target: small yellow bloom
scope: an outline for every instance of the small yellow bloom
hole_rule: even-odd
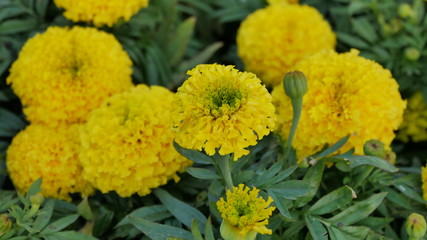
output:
[[[37,34],[26,42],[21,51],[17,60],[13,63],[7,81],[24,105],[24,112],[30,122],[54,127],[61,124],[71,124],[85,122],[90,111],[96,108],[108,97],[114,94],[129,89],[132,85],[131,75],[132,71],[132,63],[129,57],[120,44],[113,35],[93,28],[85,28],[76,26],[72,28],[49,27],[43,34]]]
[[[251,189],[243,184],[241,184],[237,187],[233,187],[232,191],[228,190],[226,194],[226,201],[223,197],[217,202],[217,206],[225,223],[231,225],[240,236],[245,236],[253,231],[262,234],[272,234],[272,231],[265,226],[268,225],[268,219],[272,214],[276,207],[270,206],[273,201],[269,196],[266,202],[262,197],[258,197],[259,193],[259,190],[255,188]]]
[[[39,178],[42,178],[41,192],[44,196],[67,200],[71,200],[69,194],[80,192],[82,196],[87,196],[93,193],[93,187],[81,177],[82,168],[79,161],[78,154],[78,150],[80,145],[79,140],[78,125],[64,126],[53,129],[40,125],[34,125],[32,124],[15,136],[7,151],[6,162],[10,178],[17,189],[21,192],[26,192],[32,183]],[[31,196],[31,201],[33,205],[41,204],[43,198],[38,195]]]
[[[96,26],[99,27],[106,25],[110,27],[112,26],[121,19],[127,21],[142,8],[147,7],[149,2],[148,0],[53,0],[58,7],[65,9],[64,16],[69,19],[75,22],[83,21],[92,23]]]
[[[279,84],[287,72],[293,70],[295,66],[298,62],[306,57],[324,49],[334,49],[336,41],[336,37],[327,21],[325,21],[322,15],[314,8],[306,5],[290,4],[272,4],[264,8],[256,11],[248,16],[241,24],[237,36],[237,40],[238,54],[242,60],[245,66],[245,70],[255,73],[265,83],[272,86]],[[275,0],[270,3],[279,2],[279,0]]]
[[[171,111],[174,94],[165,88],[157,86],[150,87],[141,84],[127,92],[117,94],[108,99],[97,109],[91,113],[88,120],[81,129],[82,146],[80,156],[83,167],[83,177],[104,193],[115,190],[121,197],[127,197],[136,193],[142,196],[150,193],[152,189],[165,184],[171,179],[179,180],[177,173],[191,162],[182,156],[173,148],[173,141],[175,134],[172,130],[172,116]]]
[[[177,115],[174,123],[177,130],[176,142],[183,147],[198,150],[204,149],[208,155],[214,155],[219,148],[219,154],[223,155],[234,153],[234,161],[250,152],[245,148],[256,144],[258,140],[269,134],[273,129],[275,120],[274,109],[271,96],[258,78],[252,73],[237,71],[234,67],[215,64],[202,64],[187,72],[190,76],[177,91],[175,104]]]
[[[376,139],[384,143],[387,148],[395,136],[394,132],[400,124],[406,104],[402,99],[398,90],[399,86],[389,71],[377,63],[359,56],[356,50],[346,53],[339,54],[330,50],[318,53],[300,62],[295,68],[306,75],[308,83],[308,92],[304,95],[302,112],[298,127],[292,145],[295,149],[299,160],[309,156],[320,150],[327,144],[331,145],[347,135],[351,135],[350,139],[339,152],[343,153],[354,147],[356,154],[363,154],[363,147],[365,142],[371,139]],[[283,84],[274,88],[272,93],[278,116],[278,126],[277,131],[284,138],[288,137],[292,121],[292,107],[290,98],[284,93]]]
[[[397,135],[397,138],[403,141],[407,142],[411,140],[415,142],[423,141],[427,140],[427,105],[424,100],[423,96],[420,91],[411,96],[408,101],[408,106],[404,114],[403,118],[403,122],[400,126],[399,131]]]

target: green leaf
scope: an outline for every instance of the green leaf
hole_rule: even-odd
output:
[[[330,147],[326,149],[321,152],[314,155],[311,157],[318,159],[325,157],[337,151],[347,142],[350,137],[350,135],[347,135],[347,136],[341,139]]]
[[[297,165],[293,165],[279,173],[279,174],[271,179],[271,183],[275,184],[276,183],[280,182],[285,179],[293,173],[298,167]]]
[[[190,59],[191,60],[184,61],[179,65],[178,70],[184,72],[189,69],[195,68],[194,67],[199,64],[207,62],[214,54],[215,52],[223,46],[223,42],[217,42],[212,44],[207,47],[202,51]]]
[[[91,208],[89,204],[88,199],[86,196],[78,205],[77,208],[79,214],[87,220],[93,220],[93,214]]]
[[[164,240],[170,238],[170,237],[181,238],[185,240],[193,240],[193,236],[191,233],[180,228],[173,227],[168,225],[164,225],[152,222],[144,219],[131,216],[128,216],[129,222],[146,235],[153,240]]]
[[[196,178],[203,179],[211,180],[220,179],[221,177],[214,172],[214,171],[202,168],[188,167],[186,168],[186,172]]]
[[[212,228],[211,216],[209,216],[206,223],[205,228],[205,240],[215,240]]]
[[[349,187],[345,186],[331,192],[324,196],[320,199],[313,205],[309,208],[308,213],[316,215],[320,215],[333,212],[334,211],[341,208],[351,202],[352,198],[352,191]]]
[[[405,184],[395,184],[397,183],[393,184],[398,190],[406,196],[420,203],[425,204],[426,204],[426,202],[420,194],[414,190],[409,186]]]
[[[282,197],[286,199],[289,199],[294,200],[300,197],[306,196],[310,193],[312,189],[310,185],[306,181],[296,180],[290,180],[288,181],[283,182],[267,187],[266,189],[276,194],[280,197]]]
[[[269,182],[282,168],[282,162],[278,162],[274,164],[271,167],[265,171],[261,172],[260,174],[256,176],[256,178],[251,181],[249,185],[253,185],[256,187],[262,186],[263,185]]]
[[[194,239],[195,240],[203,240],[203,238],[199,230],[199,228],[196,220],[194,219],[193,218],[192,226],[191,228]]]
[[[5,21],[3,21],[0,25],[0,34],[4,35],[25,32],[33,29],[36,28],[37,24],[35,20],[30,18],[28,19],[13,19]]]
[[[168,54],[167,54],[169,58],[169,62],[173,65],[177,64],[183,57],[184,55],[190,39],[194,30],[194,28],[196,21],[195,17],[190,17],[178,26],[178,28],[174,35],[172,40],[168,45],[166,50]]]
[[[22,119],[6,109],[0,108],[0,120],[1,118],[0,125],[0,137],[12,137],[16,135],[21,129],[25,128],[26,124],[25,123]]]
[[[370,216],[368,217],[363,219],[356,224],[366,226],[374,230],[375,231],[379,231],[383,228],[388,224],[393,221],[393,218],[389,218],[371,217]]]
[[[350,168],[355,168],[362,165],[370,165],[388,172],[397,172],[399,168],[397,168],[388,162],[383,159],[376,157],[372,156],[368,156],[352,155],[354,156],[349,156],[347,157],[350,162]]]
[[[58,232],[65,228],[71,224],[76,221],[79,216],[79,214],[74,214],[62,218],[48,225],[42,232],[43,234],[47,234],[51,233]]]
[[[150,219],[152,221],[160,221],[170,217],[171,215],[167,208],[162,205],[151,205],[153,206],[142,207],[135,210],[128,215],[128,216],[132,216],[134,217]],[[129,224],[128,218],[124,217],[116,226],[116,227],[123,226],[121,225]]]
[[[412,204],[411,203],[408,198],[401,194],[390,188],[382,188],[381,191],[386,192],[388,193],[386,197],[386,199],[395,204],[408,210],[412,210],[413,208]]]
[[[293,218],[289,211],[283,198],[279,197],[273,192],[269,190],[267,192],[270,197],[274,200],[274,204],[282,215],[286,218],[290,220],[294,219]]]
[[[373,27],[373,24],[369,22],[369,20],[367,18],[363,17],[364,18],[360,18],[354,19],[351,21],[354,31],[361,37],[367,41],[371,43],[374,43],[378,38],[376,31]]]
[[[339,223],[345,226],[350,225],[363,219],[370,215],[382,202],[385,197],[388,193],[383,192],[374,195],[371,197],[363,201],[357,203],[331,218],[327,221],[337,224]]]
[[[184,148],[175,142],[173,142],[173,144],[178,153],[190,160],[196,163],[203,164],[213,164],[213,162],[212,158],[206,155],[205,154],[195,150],[189,149]]]
[[[28,198],[33,195],[41,191],[41,187],[40,189],[42,183],[42,179],[40,178],[39,178],[33,182],[29,188],[26,195],[27,197]]]
[[[200,211],[184,202],[177,199],[164,190],[159,188],[153,191],[156,196],[157,196],[162,203],[169,211],[169,212],[181,222],[188,227],[191,228],[193,219],[197,220],[199,225],[202,226],[207,220],[206,218]],[[202,234],[205,229],[201,229]]]
[[[96,238],[84,234],[79,232],[73,231],[64,231],[62,232],[57,232],[46,234],[44,235],[44,239],[47,240],[96,240]]]
[[[43,19],[45,17],[48,5],[49,5],[49,0],[37,0],[36,3],[36,11],[40,19]]]
[[[343,32],[337,32],[336,34],[339,41],[340,41],[350,46],[351,47],[353,47],[361,49],[365,49],[369,48],[369,46],[366,42],[359,38]]]
[[[34,223],[33,228],[39,231],[41,231],[49,222],[51,218],[54,208],[55,204],[55,200],[51,199],[48,199],[45,204],[43,208],[39,211],[36,219]]]
[[[296,206],[301,207],[308,203],[315,196],[320,185],[322,179],[325,166],[323,162],[324,161],[318,161],[315,165],[309,168],[305,175],[303,179],[303,181],[307,183],[311,186],[311,190],[307,196],[297,200],[296,205]]]
[[[328,231],[331,239],[338,240],[344,239],[347,240],[355,240],[366,239],[366,237],[370,231],[370,229],[366,227],[360,226],[355,227],[355,226],[338,227],[331,225],[333,226],[328,227]]]
[[[327,234],[327,230],[326,229],[318,219],[314,217],[309,215],[305,215],[305,220],[308,228],[313,239],[314,240],[328,240]]]
[[[95,214],[95,218],[93,230],[93,234],[96,238],[100,236],[108,230],[109,230],[114,217],[114,211],[112,211],[103,206],[101,206]]]

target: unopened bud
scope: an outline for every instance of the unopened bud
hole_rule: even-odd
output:
[[[421,54],[419,50],[413,47],[408,47],[410,48],[406,48],[404,52],[406,59],[410,60],[411,61],[416,61],[420,58]]]
[[[242,236],[240,233],[240,229],[233,226],[225,221],[223,221],[220,227],[220,231],[221,235],[224,240],[255,240],[257,233],[256,231],[251,231]]]
[[[299,167],[302,168],[307,168],[309,167],[309,163],[307,159],[308,158],[303,158],[298,164]]]
[[[44,200],[44,198],[42,194],[38,193],[36,194],[35,194],[31,196],[30,197],[30,201],[32,205],[33,206],[37,208],[40,207]]]
[[[406,230],[411,239],[420,239],[425,235],[427,228],[426,222],[423,216],[419,214],[415,213],[412,213],[408,218],[406,224]]]
[[[398,9],[398,13],[400,17],[405,19],[408,18],[412,17],[413,13],[413,10],[410,4],[406,3],[401,3],[403,4],[400,4]]]
[[[11,228],[12,224],[12,223],[8,217],[7,214],[1,214],[0,217],[0,237],[7,233]]]
[[[373,156],[381,158],[384,158],[385,154],[385,148],[384,144],[380,141],[379,140],[371,139],[365,143],[363,148],[364,150],[364,154],[369,156]]]
[[[385,154],[384,159],[390,163],[393,164],[397,163],[396,162],[396,155],[393,151],[389,150],[390,151],[386,151]]]
[[[307,91],[308,89],[307,84],[307,80],[303,72],[297,71],[291,71],[293,72],[288,72],[285,76],[283,81],[284,83],[284,88],[286,93],[290,98],[297,99],[301,99]]]

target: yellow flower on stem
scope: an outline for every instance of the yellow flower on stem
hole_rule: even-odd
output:
[[[240,72],[232,66],[227,66],[215,64],[202,64],[187,72],[190,76],[177,91],[175,104],[177,115],[175,121],[177,133],[175,140],[178,144],[184,147],[201,151],[203,149],[209,155],[214,155],[218,148],[220,156],[234,153],[234,160],[248,154],[247,147],[254,145],[261,139],[272,131],[275,121],[274,109],[271,96],[261,82],[254,74],[246,72]]]
[[[399,132],[397,134],[397,138],[405,142],[411,140],[415,142],[423,141],[427,140],[427,105],[421,93],[422,92],[418,92],[408,99],[408,104],[407,108],[404,113],[403,121],[399,128]]]
[[[238,239],[255,239],[256,233],[265,234],[272,234],[272,231],[265,226],[268,225],[268,219],[272,214],[276,207],[270,206],[273,201],[271,197],[266,200],[259,196],[259,190],[255,188],[251,189],[243,184],[241,184],[237,187],[234,187],[226,192],[226,201],[222,197],[217,203],[218,209],[223,219],[223,222],[221,226],[221,235],[225,240]]]
[[[99,27],[106,25],[110,27],[112,26],[121,19],[127,21],[142,8],[147,7],[149,2],[148,0],[53,0],[58,7],[65,9],[64,16],[69,19],[75,22],[83,21],[92,23],[96,26]]]

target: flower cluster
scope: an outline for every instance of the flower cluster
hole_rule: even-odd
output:
[[[303,99],[303,110],[293,144],[299,160],[321,150],[325,144],[332,144],[347,135],[352,135],[340,152],[344,152],[354,147],[356,154],[363,154],[363,144],[370,139],[378,139],[388,146],[395,136],[394,132],[402,121],[402,116],[407,102],[402,100],[398,90],[398,84],[392,77],[390,72],[375,62],[358,56],[358,51],[352,50],[351,52],[340,54],[330,51],[324,51],[314,55],[302,61],[296,66],[297,70],[304,72],[308,80],[308,90]],[[288,136],[292,119],[292,109],[290,99],[285,94],[282,84],[274,89],[272,94],[278,115],[278,132],[284,137]]]
[[[408,106],[404,113],[403,119],[404,119],[400,127],[399,126],[399,131],[396,137],[401,140],[406,142],[410,139],[415,142],[423,141],[427,140],[427,105],[421,93],[422,92],[416,92],[412,97],[408,99]]]
[[[82,128],[81,134],[82,142],[82,147],[80,158],[83,168],[83,177],[103,192],[116,191],[122,198],[137,193],[142,196],[148,194],[150,190],[164,184],[171,178],[178,180],[176,172],[182,170],[184,166],[188,165],[189,161],[177,153],[172,144],[175,134],[171,129],[172,125],[171,121],[172,117],[171,109],[174,95],[168,90],[162,87],[154,86],[150,88],[144,85],[139,85],[130,91],[115,95],[110,98],[100,107],[92,112],[87,122]]]
[[[67,200],[71,200],[69,194],[79,192],[84,196],[90,195],[93,191],[92,186],[82,178],[81,174],[82,170],[79,163],[78,154],[79,142],[77,125],[62,127],[53,130],[45,126],[32,124],[18,134],[13,140],[7,152],[7,157],[6,161],[9,174],[16,188],[22,192],[26,192],[30,185],[38,178],[42,177],[42,192],[44,196]]]
[[[259,190],[255,188],[251,189],[243,184],[239,184],[239,186],[227,191],[225,201],[223,197],[217,202],[217,206],[220,213],[225,222],[235,228],[239,234],[243,236],[253,231],[263,234],[270,234],[273,232],[265,226],[268,225],[268,219],[272,214],[275,209],[275,207],[270,206],[273,201],[271,197],[268,197],[267,201],[260,197],[258,197],[259,193]]]
[[[81,21],[93,23],[95,26],[100,27],[104,25],[111,27],[121,19],[127,21],[142,8],[147,7],[149,0],[107,0],[109,1],[101,0],[53,0],[58,7],[65,9],[64,16],[69,19],[76,22]]]
[[[108,97],[116,93],[121,92],[131,87],[132,62],[120,44],[113,35],[91,28],[76,27],[71,28],[49,27],[46,32],[36,35],[25,43],[17,59],[12,66],[7,81],[21,100],[24,106],[24,112],[30,122],[55,127],[61,124],[67,124],[80,123],[85,121],[89,112],[97,107]]]
[[[332,31],[328,23],[316,9],[310,6],[293,4],[272,4],[264,8],[256,11],[250,15],[242,23],[238,31],[237,38],[238,53],[242,60],[247,71],[253,72],[259,76],[263,82],[269,85],[278,85],[283,78],[284,74],[293,69],[298,62],[305,57],[323,49],[333,49],[335,45],[335,35]]]
[[[271,96],[261,82],[254,74],[246,72],[240,72],[233,67],[215,64],[203,64],[196,67],[186,73],[190,76],[177,91],[176,98],[176,113],[175,126],[177,130],[176,142],[186,148],[201,150],[204,149],[208,155],[214,155],[219,148],[219,154],[223,155],[234,153],[234,160],[250,152],[245,148],[256,144],[258,140],[272,131],[275,121],[274,109]]]

